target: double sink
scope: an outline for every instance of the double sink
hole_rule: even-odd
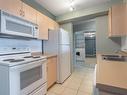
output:
[[[102,59],[104,60],[115,61],[122,61],[126,62],[127,60],[127,56],[119,55],[102,55]]]

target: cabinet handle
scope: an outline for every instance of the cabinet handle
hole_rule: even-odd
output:
[[[22,10],[20,10],[20,16],[22,16]]]
[[[25,16],[25,12],[23,10],[23,18]]]

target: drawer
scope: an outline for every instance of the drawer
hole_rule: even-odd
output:
[[[47,91],[47,83],[44,84],[33,92],[34,93],[28,94],[31,95],[46,95]]]

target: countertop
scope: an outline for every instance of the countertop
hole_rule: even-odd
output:
[[[101,56],[103,54],[98,54],[97,57],[97,61],[96,76],[96,87],[100,89],[101,90],[102,90],[106,91],[120,94],[127,95],[127,62],[113,61],[111,61],[103,60]]]
[[[42,54],[41,52],[33,52],[32,55],[37,56],[46,56],[48,58],[54,57],[58,55],[51,53]]]

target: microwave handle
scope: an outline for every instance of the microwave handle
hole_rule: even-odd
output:
[[[38,28],[37,26],[36,26],[34,27],[33,28],[33,36],[36,37],[37,35],[38,30],[37,32]]]

